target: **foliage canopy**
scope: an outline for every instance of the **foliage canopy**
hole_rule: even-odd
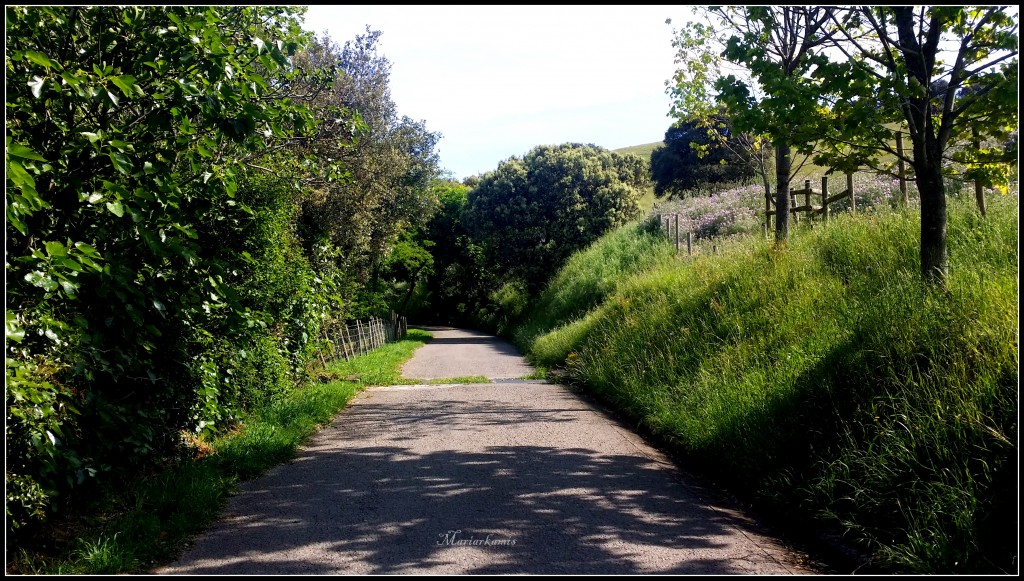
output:
[[[648,169],[645,160],[636,156],[623,156],[596,146],[571,143],[554,146],[537,146],[521,159],[513,157],[499,164],[497,169],[484,175],[477,186],[469,193],[465,222],[501,276],[522,279],[532,291],[538,289],[557,268],[575,251],[584,247],[610,229],[638,217],[640,212],[638,202],[648,181]]]

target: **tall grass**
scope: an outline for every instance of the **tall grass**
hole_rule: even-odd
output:
[[[870,212],[837,215],[828,223],[794,230],[786,250],[778,251],[759,236],[739,236],[719,243],[719,253],[680,260],[656,259],[603,281],[594,267],[560,272],[555,280],[582,287],[578,299],[542,302],[520,332],[532,357],[551,365],[564,364],[571,380],[604,398],[669,442],[709,474],[737,492],[775,509],[793,511],[839,524],[882,565],[900,571],[938,573],[996,573],[1016,570],[1018,334],[1017,196],[991,199],[988,219],[981,219],[969,198],[951,198],[949,219],[950,279],[945,291],[921,283],[919,271],[919,212],[893,211],[880,202]],[[629,246],[619,230],[569,262],[586,266]],[[611,292],[593,293],[598,281]],[[559,296],[574,297],[574,291],[559,288]]]
[[[662,236],[657,224],[646,222],[621,227],[605,236],[600,244],[593,246],[591,251],[574,254],[552,279],[527,312],[527,323],[517,327],[512,338],[521,348],[531,345],[537,337],[570,320],[581,318],[613,292],[624,277],[648,269],[670,258],[673,251],[662,242]],[[563,361],[566,353],[551,355],[546,348],[535,349],[535,362],[543,365]]]
[[[385,345],[367,354],[348,361],[338,361],[329,366],[322,378],[327,381],[307,384],[253,411],[233,432],[197,446],[198,454],[164,470],[126,483],[84,514],[66,523],[70,530],[54,530],[56,545],[47,554],[22,552],[8,556],[8,572],[36,574],[108,574],[145,572],[156,564],[171,559],[187,540],[207,527],[217,518],[221,508],[239,481],[250,479],[293,456],[300,445],[321,426],[328,422],[364,387],[407,382],[400,378],[400,367],[431,335],[423,331],[410,329],[406,339]]]

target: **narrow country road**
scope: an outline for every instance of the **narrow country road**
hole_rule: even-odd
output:
[[[301,450],[295,460],[241,486],[219,522],[176,562],[155,572],[170,574],[783,574],[811,573],[776,541],[760,533],[743,515],[717,502],[635,434],[566,388],[541,381],[516,380],[533,371],[510,345],[491,336],[449,328],[427,328],[436,336],[403,367],[404,376],[421,379],[474,376],[496,378],[489,384],[392,386],[366,390]]]

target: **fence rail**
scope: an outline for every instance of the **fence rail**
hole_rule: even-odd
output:
[[[821,177],[821,190],[813,190],[810,179],[804,180],[804,189],[790,189],[789,213],[795,223],[799,223],[801,214],[807,214],[808,220],[820,215],[826,222],[831,214],[830,205],[848,198],[850,211],[855,213],[857,209],[852,172],[846,174],[846,190],[830,195],[828,175]],[[913,178],[909,177],[906,166],[902,132],[897,131],[895,135],[897,160],[900,203],[905,207],[908,203],[908,184]],[[663,229],[670,244],[672,240],[672,219],[675,219],[675,240],[676,254],[680,253],[681,239],[678,213],[658,215],[660,225]],[[758,212],[766,218],[762,224],[762,234],[767,236],[772,227],[772,219],[777,213],[775,195],[766,189],[764,212]],[[987,214],[982,182],[975,179],[975,194],[980,212],[983,217]],[[692,233],[688,232],[685,234],[687,255],[692,255],[694,244]],[[973,143],[976,148],[981,146],[976,132]],[[799,196],[804,196],[803,205],[796,205]],[[820,206],[814,205],[814,200],[820,200]],[[716,246],[712,246],[712,251],[717,250]]]
[[[846,189],[833,195],[829,195],[828,175],[821,177],[821,190],[814,190],[809,179],[804,181],[804,189],[790,189],[790,206],[789,211],[795,222],[799,223],[800,213],[807,213],[808,217],[821,216],[827,221],[830,214],[830,205],[849,197],[851,211],[856,213],[856,199],[854,194],[853,173],[846,173]],[[766,193],[765,200],[765,231],[771,228],[771,220],[776,214],[775,197]],[[820,206],[813,206],[812,197],[820,198],[821,202]],[[797,200],[798,196],[804,196],[804,205],[797,206]]]
[[[830,195],[827,175],[821,178],[821,190],[814,190],[811,186],[811,180],[805,180],[803,189],[791,189],[789,211],[795,222],[799,223],[799,214],[806,213],[809,218],[820,216],[827,221],[831,212],[829,205],[850,198],[850,210],[856,213],[856,199],[854,195],[853,174],[849,172],[846,176],[846,190]],[[676,254],[680,254],[684,233],[680,231],[679,213],[657,215],[659,222],[669,243],[672,243],[674,235]],[[764,215],[765,221],[762,225],[762,232],[765,236],[770,230],[772,217],[776,215],[774,195],[766,194]],[[692,256],[695,244],[692,233],[685,231],[685,241],[687,256]],[[797,206],[797,196],[804,196],[804,205]],[[820,198],[820,205],[816,206],[812,198]],[[717,251],[717,245],[712,245],[712,252]]]
[[[353,324],[329,325],[325,327],[322,333],[322,338],[326,346],[320,353],[321,362],[326,365],[328,361],[342,357],[347,361],[356,356],[366,354],[386,343],[399,340],[405,337],[408,329],[406,318],[392,313],[390,323],[386,323],[383,319],[371,317],[368,321],[357,321]]]

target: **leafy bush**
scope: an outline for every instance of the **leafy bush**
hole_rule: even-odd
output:
[[[564,144],[557,146],[537,146],[521,159],[514,157],[501,163],[495,171],[486,173],[469,193],[463,221],[486,252],[487,260],[504,280],[515,278],[525,282],[530,292],[537,292],[557,268],[575,251],[583,248],[609,230],[640,216],[638,202],[647,183],[647,165],[641,158],[631,155],[623,156],[591,145]]]
[[[40,518],[39,492],[49,499],[48,513],[74,502],[95,478],[137,470],[179,448],[180,432],[229,419],[233,412],[221,392],[242,348],[260,346],[253,354],[266,354],[267,343],[251,330],[266,325],[270,337],[281,333],[240,294],[240,256],[221,249],[221,243],[246,230],[254,211],[235,199],[243,164],[289,137],[305,135],[316,126],[311,111],[300,102],[286,99],[294,83],[307,78],[288,62],[308,36],[300,30],[296,9],[265,7],[112,7],[12,6],[7,8],[7,181],[8,303],[7,330],[8,478],[20,499],[9,499],[8,506],[26,507],[8,519],[10,528]],[[299,165],[293,156],[280,170]]]
[[[708,130],[691,121],[674,124],[665,133],[664,145],[651,152],[650,163],[652,180],[656,197],[684,197],[701,188],[740,181],[754,177],[753,167],[727,147],[711,139],[708,135]],[[724,118],[719,117],[715,121],[725,142],[731,141],[731,136]],[[737,151],[742,148],[734,146]]]

